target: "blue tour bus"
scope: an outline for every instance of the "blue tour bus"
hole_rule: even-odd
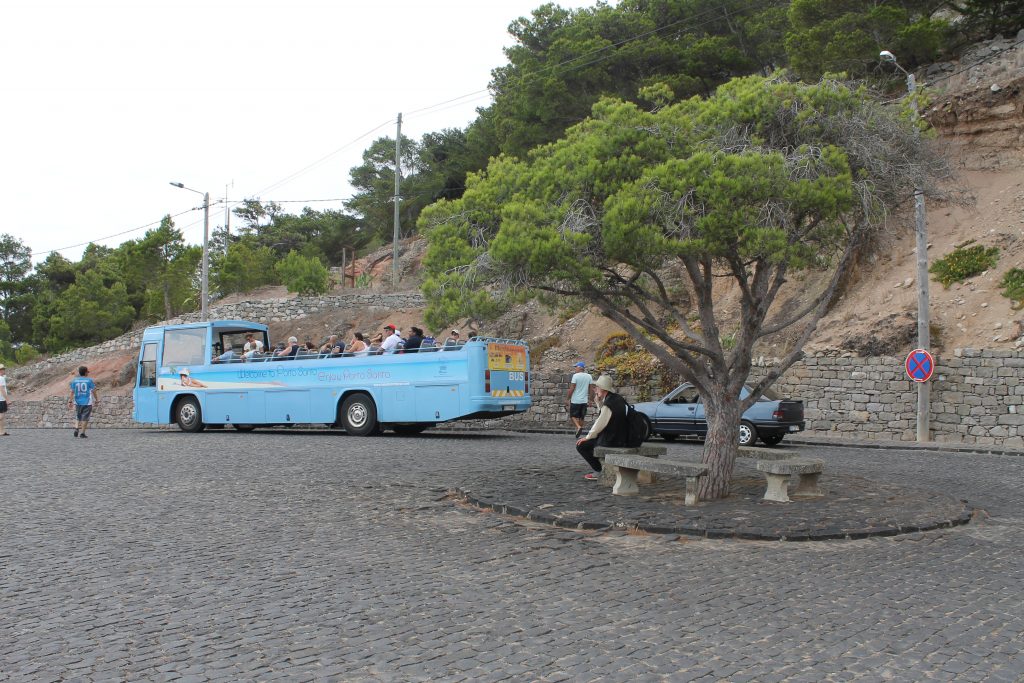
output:
[[[134,396],[133,419],[141,423],[176,424],[185,432],[199,432],[207,425],[228,426],[245,432],[264,425],[329,424],[354,435],[378,434],[387,427],[399,433],[417,433],[436,424],[453,420],[498,417],[523,412],[532,405],[529,390],[529,349],[523,341],[475,337],[461,345],[428,348],[415,352],[326,355],[313,353],[282,359],[271,354],[218,362],[222,349],[242,349],[249,333],[271,350],[267,325],[241,320],[220,320],[201,323],[148,327],[143,334]]]

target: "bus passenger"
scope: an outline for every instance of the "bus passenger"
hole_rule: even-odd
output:
[[[423,334],[423,330],[415,326],[411,327],[412,334],[405,340],[404,351],[407,352],[418,352],[424,340]]]
[[[383,330],[383,340],[381,343],[381,349],[383,353],[394,353],[402,339],[396,327],[392,324],[387,324]]]
[[[256,339],[254,333],[251,332],[246,334],[246,341],[243,347],[243,357],[250,358],[257,353],[262,353],[264,346],[262,341]]]
[[[332,352],[333,348],[338,342],[338,335],[330,335],[325,343],[321,345],[319,349],[319,353],[323,354],[327,354]]]
[[[288,343],[279,351],[274,355],[277,357],[282,359],[295,357],[299,349],[298,339],[294,336],[288,338]]]
[[[444,346],[448,347],[451,346],[456,346],[460,340],[460,334],[458,330],[452,329],[449,338],[445,340]]]
[[[235,353],[230,342],[225,345],[225,351],[214,360],[215,363],[227,363],[239,359],[239,355]]]
[[[330,350],[329,357],[333,358],[340,357],[343,355],[345,347],[344,342],[338,341]]]
[[[368,348],[363,335],[361,332],[355,332],[353,339],[348,348],[349,352],[356,356],[365,356]]]

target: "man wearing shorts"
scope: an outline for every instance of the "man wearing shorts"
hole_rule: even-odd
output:
[[[590,387],[593,380],[592,376],[585,371],[585,363],[581,361],[575,364],[576,371],[572,376],[567,397],[569,405],[569,415],[576,428],[575,436],[577,440],[583,432],[587,408],[590,401]]]
[[[86,431],[96,397],[96,390],[94,381],[88,377],[88,367],[80,366],[78,370],[79,376],[73,379],[70,384],[71,394],[69,401],[69,407],[74,405],[76,413],[76,426],[73,433],[73,437],[87,438]]]

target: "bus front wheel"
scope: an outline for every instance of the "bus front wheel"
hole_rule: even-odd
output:
[[[202,421],[201,408],[197,399],[190,396],[182,398],[177,404],[175,411],[175,420],[181,430],[185,432],[198,432],[202,430],[204,426]]]
[[[377,427],[376,409],[373,400],[367,395],[360,392],[347,396],[342,403],[340,421],[343,428],[349,435],[364,436],[376,433]]]

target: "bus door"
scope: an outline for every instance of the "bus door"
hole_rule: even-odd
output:
[[[147,422],[154,423],[158,422],[157,370],[157,342],[148,342],[143,344],[137,376],[137,382],[134,392],[134,403],[135,419],[140,422]]]

